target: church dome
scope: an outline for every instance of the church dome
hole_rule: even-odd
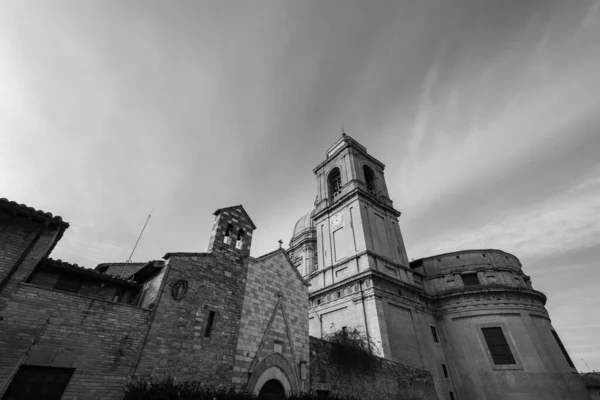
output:
[[[307,229],[313,229],[314,227],[313,221],[312,219],[312,215],[314,211],[308,213],[299,219],[295,225],[293,232],[292,238],[294,238]]]

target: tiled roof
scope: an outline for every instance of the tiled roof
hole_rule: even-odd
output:
[[[34,209],[23,204],[19,204],[13,201],[10,201],[5,198],[0,198],[0,209],[9,211],[10,212],[32,218],[38,219],[45,222],[48,222],[52,225],[65,228],[70,227],[68,223],[62,220],[61,216],[54,216],[53,214]]]
[[[114,283],[121,285],[129,286],[134,287],[139,287],[140,285],[136,283],[127,281],[129,280],[98,272],[93,269],[80,266],[76,264],[72,264],[59,259],[57,260],[48,258],[40,262],[40,266],[45,267],[57,268],[74,272],[91,278]]]
[[[171,257],[208,257],[212,256],[208,253],[204,252],[168,252],[170,253],[166,253],[163,257],[165,260]]]

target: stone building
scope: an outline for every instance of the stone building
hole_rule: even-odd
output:
[[[317,197],[312,211],[297,221],[288,251],[281,248],[257,258],[250,257],[254,223],[241,205],[216,210],[207,252],[169,252],[160,260],[137,263],[102,263],[92,270],[48,257],[70,224],[58,217],[0,198],[0,397],[4,399],[122,399],[124,386],[133,379],[173,377],[278,396],[286,392],[307,391],[353,395],[365,399],[407,398],[463,400],[578,400],[589,399],[586,389],[549,319],[543,294],[535,290],[517,258],[499,250],[470,250],[434,256],[409,262],[398,220],[400,216],[389,196],[384,176],[384,165],[369,154],[364,146],[344,134],[327,152],[325,160],[314,169],[317,180]],[[331,345],[319,339],[328,332],[357,327],[374,345],[373,352],[380,356],[367,370],[342,368],[331,356]]]
[[[280,249],[258,258],[250,257],[252,234],[256,227],[241,205],[217,210],[207,253],[166,253],[163,260],[144,263],[104,263],[92,270],[49,258],[49,254],[69,225],[60,218],[2,199],[0,203],[0,382],[1,399],[121,399],[125,385],[134,378],[163,378],[172,376],[179,380],[200,380],[216,386],[241,388],[258,393],[265,389],[273,392],[309,390],[308,377],[309,346],[307,304],[307,284],[293,266],[284,250]]]
[[[369,154],[364,146],[345,134],[326,151],[326,158],[314,170],[317,183],[317,195],[313,210],[297,221],[290,244],[289,253],[294,264],[309,283],[309,324],[311,336],[319,337],[332,330],[357,328],[375,343],[379,354],[388,359],[432,372],[439,399],[508,400],[538,399],[542,400],[587,399],[586,391],[568,354],[551,322],[545,306],[546,296],[534,290],[517,257],[498,250],[469,250],[432,256],[409,263],[398,220],[400,215],[389,196],[382,163]]]

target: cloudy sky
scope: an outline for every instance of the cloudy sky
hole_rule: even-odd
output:
[[[600,2],[579,0],[502,1],[466,0],[374,1],[329,0],[325,1],[65,1],[1,0],[0,5],[0,196],[63,216],[72,225],[52,256],[91,267],[101,262],[126,260],[149,212],[155,210],[133,260],[159,259],[168,251],[205,251],[215,208],[242,203],[258,226],[251,255],[258,256],[276,248],[278,238],[288,243],[295,221],[311,209],[317,191],[312,169],[324,159],[325,151],[341,134],[341,126],[386,165],[386,177],[391,196],[403,214],[400,219],[410,259],[466,248],[499,248],[519,256],[536,289],[546,292],[553,322],[580,370],[600,368],[600,296],[600,156]]]

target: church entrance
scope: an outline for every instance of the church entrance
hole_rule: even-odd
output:
[[[260,400],[285,400],[285,390],[283,386],[279,381],[275,379],[271,379],[264,384],[260,391],[258,396]]]

